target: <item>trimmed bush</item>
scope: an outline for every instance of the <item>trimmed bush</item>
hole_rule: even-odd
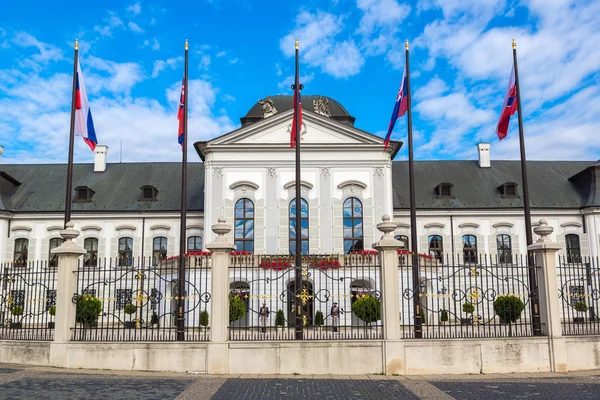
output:
[[[321,311],[317,311],[315,315],[315,325],[318,326],[322,326],[324,323],[324,317],[322,312]]]
[[[365,295],[356,299],[356,300],[352,305],[352,310],[357,317],[363,321],[367,323],[372,323],[377,321],[381,319],[381,305],[380,301],[371,295]]]
[[[586,303],[583,301],[579,301],[574,304],[574,309],[578,312],[579,312],[583,313],[588,311],[588,307]]]
[[[240,319],[245,316],[246,312],[246,305],[243,300],[239,297],[235,295],[229,295],[229,321],[232,322]]]
[[[84,326],[88,327],[95,326],[102,311],[102,302],[97,298],[91,295],[87,294],[78,295],[77,299],[76,316],[76,322],[84,324]]]
[[[508,323],[508,324],[516,322],[519,318],[525,307],[523,302],[517,296],[511,295],[507,295],[503,296],[498,296],[493,304],[494,312],[499,316],[502,323]]]
[[[449,321],[449,315],[447,310],[441,310],[440,320],[443,322],[445,322]]]
[[[207,327],[209,324],[209,313],[206,311],[202,311],[199,316],[199,324],[204,327]]]
[[[462,307],[462,311],[466,313],[467,314],[473,314],[475,310],[475,306],[471,303],[469,302],[465,302]]]
[[[281,309],[277,311],[276,316],[276,326],[281,326],[281,327],[285,325],[285,318],[283,310],[282,311]]]
[[[11,314],[15,316],[19,316],[23,315],[24,311],[24,310],[23,306],[15,306],[11,308]]]
[[[126,304],[124,308],[124,312],[127,314],[132,315],[132,314],[136,313],[138,307],[132,304]]]
[[[48,311],[48,312],[51,316],[55,316],[56,312],[56,306],[51,306]]]

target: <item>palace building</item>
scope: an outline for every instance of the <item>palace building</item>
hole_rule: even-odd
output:
[[[241,128],[206,142],[193,143],[199,159],[188,164],[188,196],[187,251],[202,250],[214,237],[210,227],[223,215],[234,228],[230,234],[239,250],[262,254],[290,254],[295,248],[295,153],[289,145],[292,116],[292,96],[273,96],[256,103],[241,120]],[[402,142],[394,142],[384,151],[383,139],[355,127],[355,119],[338,101],[327,97],[306,95],[301,134],[302,164],[302,252],[307,253],[344,253],[369,247],[381,236],[376,227],[385,214],[392,216],[397,228],[395,235],[409,247],[410,241],[408,181],[408,161],[392,161],[402,147]],[[468,258],[487,253],[507,257],[525,253],[526,246],[520,162],[491,160],[489,143],[478,143],[479,160],[415,161],[418,251],[440,258],[452,253]],[[179,253],[180,163],[106,163],[108,147],[97,145],[94,164],[74,165],[72,220],[81,234],[76,242],[88,251],[86,262],[107,257],[118,259],[120,264],[141,256],[157,259]],[[0,165],[0,261],[51,260],[50,250],[61,243],[59,232],[63,227],[67,165]],[[533,222],[545,217],[554,229],[551,239],[561,244],[566,256],[598,256],[600,251],[600,163],[591,161],[531,161],[527,163]]]

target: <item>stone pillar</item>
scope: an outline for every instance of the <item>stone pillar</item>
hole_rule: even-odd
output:
[[[67,367],[67,343],[71,341],[71,329],[75,323],[76,305],[73,301],[73,297],[77,292],[77,278],[78,258],[82,255],[86,253],[86,250],[76,245],[73,240],[79,236],[79,232],[73,229],[74,223],[68,222],[65,229],[59,232],[64,241],[59,247],[52,250],[52,253],[57,255],[58,261],[56,307],[54,340],[51,344],[50,349],[50,364],[59,367]]]
[[[206,246],[211,252],[212,265],[211,270],[212,274],[211,285],[210,342],[208,346],[207,361],[207,372],[210,374],[227,374],[229,370],[228,342],[229,308],[229,270],[230,254],[235,248],[234,243],[225,237],[231,230],[231,226],[225,223],[226,219],[222,216],[218,218],[218,223],[212,226],[212,230],[218,237]]]
[[[388,374],[399,373],[404,373],[404,347],[400,341],[399,290],[398,261],[398,255],[397,250],[402,247],[402,242],[395,239],[392,234],[396,228],[396,224],[390,221],[390,217],[387,214],[382,217],[383,222],[377,224],[377,229],[383,233],[381,239],[372,246],[380,252],[381,259],[382,305],[382,314],[384,334],[384,373]]]
[[[563,372],[568,371],[566,342],[562,335],[562,329],[560,321],[560,313],[558,291],[558,277],[556,261],[556,252],[562,249],[560,245],[551,241],[548,236],[553,232],[553,228],[547,224],[546,219],[540,219],[539,226],[534,228],[534,232],[540,237],[537,242],[527,247],[528,251],[533,253],[535,258],[535,265],[539,267],[537,272],[539,297],[540,315],[541,323],[543,324],[545,332],[549,337],[550,353],[550,367],[553,372]]]

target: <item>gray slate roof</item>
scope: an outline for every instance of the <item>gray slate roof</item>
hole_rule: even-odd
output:
[[[416,209],[454,209],[519,208],[523,207],[521,170],[519,161],[502,161],[492,160],[490,168],[480,168],[477,161],[451,161],[415,161],[415,191]],[[581,188],[569,179],[581,171],[596,163],[596,161],[527,161],[527,167],[529,186],[530,202],[531,208],[580,208],[593,205],[588,203]],[[395,209],[410,209],[408,161],[393,162],[393,204]],[[516,182],[519,198],[502,198],[497,187],[507,182]],[[436,199],[435,187],[443,182],[453,183],[453,199]]]
[[[89,186],[95,193],[91,202],[73,202],[72,212],[83,211],[108,212],[113,211],[180,211],[181,175],[181,163],[108,163],[105,173],[93,173],[94,164],[75,164],[73,172],[73,189],[79,186]],[[8,201],[3,201],[4,210],[19,212],[53,212],[64,211],[67,166],[52,164],[26,165],[15,164],[2,164],[0,170],[21,183]],[[202,163],[188,163],[188,194],[187,199],[188,211],[203,210],[204,190],[204,167]],[[158,189],[157,201],[138,201],[142,185],[152,185]],[[0,181],[2,187],[0,193],[4,191],[5,182]]]

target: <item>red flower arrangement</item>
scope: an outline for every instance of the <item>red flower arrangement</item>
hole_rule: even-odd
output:
[[[196,256],[210,256],[212,252],[208,251],[196,251],[194,252],[189,252],[184,254],[185,257]],[[167,261],[177,260],[179,259],[179,255],[176,255],[166,258]]]
[[[407,250],[400,249],[396,252],[400,255],[412,255],[413,253],[411,251]],[[419,257],[427,259],[431,259],[433,258],[431,255],[427,254],[418,254]]]
[[[249,251],[233,251],[229,254],[232,256],[246,256],[253,255],[253,253]]]
[[[324,269],[334,267],[334,268],[341,267],[339,260],[337,258],[333,259],[323,259],[311,261],[308,266],[316,267],[320,269]]]
[[[368,249],[370,250],[363,250],[359,251],[356,253],[354,254],[365,255],[378,255],[378,251],[376,250]]]

